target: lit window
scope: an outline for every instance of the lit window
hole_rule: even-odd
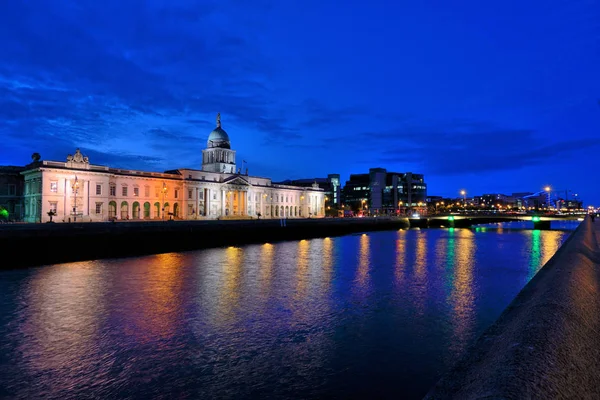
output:
[[[102,193],[102,186],[101,184],[97,184],[96,187],[96,195],[101,195]]]
[[[52,181],[51,183],[50,181],[50,191],[56,193],[57,191],[57,183],[56,181]]]
[[[137,197],[139,196],[139,189],[138,187],[134,187],[134,196]]]
[[[49,211],[53,212],[55,215],[57,212],[57,202],[52,202],[48,203],[50,204],[50,209]]]

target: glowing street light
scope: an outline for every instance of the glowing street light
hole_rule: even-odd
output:
[[[73,210],[74,222],[76,222],[77,212],[77,195],[79,187],[79,182],[77,176],[75,176],[75,179],[72,186],[74,198]]]
[[[547,193],[547,209],[550,209],[551,190],[550,186],[546,186],[544,189]]]
[[[163,181],[163,186],[162,190],[163,198],[162,217],[163,222],[165,219],[165,198],[167,190],[167,187],[165,183]]]

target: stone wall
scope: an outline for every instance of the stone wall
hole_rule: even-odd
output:
[[[121,222],[54,224],[0,224],[0,241],[6,250],[3,258],[0,258],[0,269],[8,269],[20,267],[75,261],[181,251],[213,247],[305,239],[319,237],[336,236],[359,232],[408,228],[409,224],[407,219],[389,218],[343,218],[339,219],[322,218],[314,219],[218,221]]]

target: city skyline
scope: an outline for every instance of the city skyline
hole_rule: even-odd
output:
[[[600,188],[592,184],[600,129],[600,92],[598,40],[600,36],[600,10],[591,3],[505,2],[495,5],[464,1],[459,7],[446,4],[387,4],[383,1],[369,2],[369,7],[353,0],[340,9],[337,2],[243,2],[233,0],[214,2],[180,2],[175,6],[155,2],[51,3],[38,1],[7,4],[0,18],[0,42],[5,55],[0,62],[0,132],[4,139],[0,165],[24,165],[36,151],[45,159],[61,161],[78,146],[93,163],[141,170],[162,171],[177,168],[201,168],[202,152],[218,111],[240,161],[245,159],[251,174],[279,180],[318,177],[340,172],[342,181],[373,168],[425,174],[430,196],[459,197],[462,189],[470,196],[491,193],[536,192],[549,185],[555,191],[577,193],[587,206],[600,204]]]

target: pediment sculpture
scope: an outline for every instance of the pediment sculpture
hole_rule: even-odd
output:
[[[74,155],[68,154],[67,158],[67,162],[82,163],[87,164],[89,163],[89,159],[87,156],[83,156],[79,148],[77,148],[75,153]]]

